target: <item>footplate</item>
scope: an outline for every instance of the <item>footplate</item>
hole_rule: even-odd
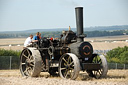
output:
[[[82,70],[99,70],[101,68],[100,64],[96,63],[98,64],[94,63],[82,63],[81,67],[82,65]]]

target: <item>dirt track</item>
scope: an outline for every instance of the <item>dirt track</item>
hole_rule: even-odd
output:
[[[58,76],[54,77],[49,76],[49,74],[47,73],[42,73],[41,72],[40,77],[35,78],[31,78],[21,77],[19,70],[0,70],[0,85],[128,85],[128,70],[109,70],[108,73],[107,77],[102,79],[96,79],[89,77],[88,76],[85,71],[85,73],[80,73],[79,77],[75,80],[68,80],[62,79],[59,77]]]

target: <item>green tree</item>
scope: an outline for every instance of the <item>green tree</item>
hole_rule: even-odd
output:
[[[120,54],[120,59],[121,63],[128,63],[128,56],[127,58],[128,54],[128,51],[126,51]]]
[[[106,57],[107,57],[108,62],[112,62],[121,63],[128,63],[128,47],[126,46],[124,47],[119,47],[112,50],[108,52]]]

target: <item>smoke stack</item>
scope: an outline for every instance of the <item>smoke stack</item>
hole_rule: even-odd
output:
[[[82,42],[84,37],[86,36],[83,34],[83,7],[76,7],[75,9],[76,15],[76,19],[77,33],[77,38],[78,36],[77,40],[78,42]]]

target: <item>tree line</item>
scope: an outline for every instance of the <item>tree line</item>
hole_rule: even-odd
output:
[[[123,35],[125,35],[123,34],[128,35],[128,30],[118,30],[114,31],[88,31],[83,33],[87,34],[88,37],[97,37],[108,36],[112,36]]]
[[[86,31],[83,33],[87,35],[87,37],[97,37],[110,36],[125,35],[123,34],[128,35],[128,30],[117,30],[115,31]],[[0,38],[22,38],[27,37],[31,34],[35,35],[36,33],[37,32],[33,33],[0,33]],[[57,32],[53,31],[55,32],[41,32],[42,36],[45,37],[60,37],[60,36],[62,32],[60,31],[55,31]]]

